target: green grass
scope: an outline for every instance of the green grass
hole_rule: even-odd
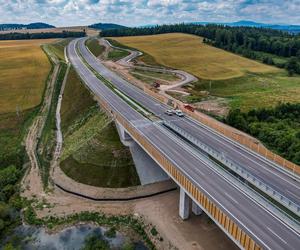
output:
[[[47,46],[52,53],[60,60],[64,62],[65,62],[64,48],[66,47],[71,40],[72,39],[62,39],[58,41],[47,45]]]
[[[120,59],[125,57],[129,55],[129,52],[122,50],[114,49],[112,50],[108,53],[107,58],[109,60],[116,61],[120,60]]]
[[[86,45],[93,54],[97,57],[102,54],[105,49],[106,48],[98,43],[100,42],[96,39],[89,39],[88,41],[87,39]]]
[[[135,73],[142,74],[145,76],[147,76],[156,78],[168,81],[175,81],[179,79],[181,79],[180,78],[173,74],[167,73],[157,72],[151,71],[147,71],[139,69],[136,69],[131,72],[131,73]]]
[[[136,74],[133,72],[131,72],[131,75],[137,79],[143,82],[151,85],[154,84],[155,81],[156,80],[143,75]]]
[[[73,68],[71,68],[68,75],[67,81],[64,92],[63,97],[61,109],[62,129],[63,134],[66,134],[71,126],[72,126],[77,117],[81,116],[86,113],[87,113],[91,106],[94,106],[96,103],[91,96],[84,86],[77,74]],[[74,100],[79,100],[81,101],[74,102]]]
[[[0,114],[0,169],[5,167],[11,164],[21,167],[24,161],[23,160],[26,155],[24,145],[22,144],[28,128],[37,112],[38,108],[32,109],[20,112],[18,116],[16,113]]]
[[[79,182],[91,185],[105,187],[125,187],[139,185],[139,179],[135,169],[129,149],[121,143],[114,124],[104,111],[101,111],[89,92],[80,81],[75,72],[71,69],[70,74],[67,81],[63,99],[61,112],[62,118],[62,127],[64,139],[63,151],[61,159],[61,168],[71,178]]]
[[[213,81],[205,80],[200,80],[196,83],[194,83],[192,88],[188,87],[186,88],[195,96],[201,96],[200,91],[208,91],[213,96],[224,97],[228,99],[231,108],[239,108],[244,111],[247,111],[254,108],[265,107],[270,107],[274,106],[280,102],[284,103],[288,102],[293,103],[299,102],[300,90],[300,76],[288,77],[284,71],[284,73],[262,74],[253,74],[248,73],[246,76],[224,80]]]
[[[48,183],[50,163],[52,159],[53,153],[55,147],[56,117],[56,109],[61,87],[66,73],[67,67],[66,63],[61,63],[60,67],[54,87],[53,96],[52,94],[51,104],[42,132],[41,136],[39,139],[37,149],[38,154],[37,154],[40,164],[42,176],[44,187],[47,187]]]

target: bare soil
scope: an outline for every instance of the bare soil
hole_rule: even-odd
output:
[[[207,100],[192,104],[201,111],[204,111],[209,112],[221,117],[226,117],[229,111],[229,107],[228,102],[229,101],[224,98],[214,98]]]

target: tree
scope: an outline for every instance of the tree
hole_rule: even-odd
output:
[[[293,76],[296,73],[300,73],[300,65],[296,57],[291,57],[288,61],[286,65],[286,69],[288,72],[289,76]]]
[[[84,247],[83,246],[82,250],[109,250],[110,248],[108,242],[104,239],[103,239],[102,235],[99,235],[93,234],[86,237]]]

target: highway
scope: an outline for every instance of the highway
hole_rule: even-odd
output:
[[[225,156],[230,160],[237,163],[254,176],[262,180],[268,185],[296,204],[300,206],[300,183],[276,168],[268,161],[262,157],[234,143],[230,140],[196,121],[187,117],[183,118],[179,118],[174,116],[169,116],[164,114],[165,110],[169,108],[169,107],[159,102],[128,82],[112,71],[107,68],[95,57],[88,50],[85,45],[85,39],[79,40],[79,49],[88,64],[108,80],[112,82],[118,89],[145,107],[150,111],[163,119],[171,122],[180,128],[191,134],[200,141],[208,145],[216,151],[219,152]]]
[[[116,113],[121,114],[123,118],[136,128],[138,132],[160,152],[164,155],[195,185],[228,215],[250,236],[265,249],[298,249],[300,244],[300,235],[283,222],[252,200],[233,185],[227,181],[212,168],[205,163],[198,155],[192,153],[190,148],[174,136],[170,135],[165,128],[153,123],[136,111],[103,83],[89,70],[78,55],[75,46],[78,41],[81,48],[84,40],[77,39],[70,42],[67,48],[69,60],[79,75],[94,94],[107,102]],[[94,61],[96,65],[92,65],[94,68],[97,64],[102,70],[96,70],[104,76],[103,72],[112,74],[98,62]],[[164,107],[155,101],[156,112],[160,112]],[[114,80],[106,76],[105,77],[114,83]],[[83,48],[79,49],[84,52]]]

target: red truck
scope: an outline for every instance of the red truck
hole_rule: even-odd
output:
[[[195,108],[192,106],[188,104],[186,104],[185,103],[184,108],[192,112],[194,112]]]

